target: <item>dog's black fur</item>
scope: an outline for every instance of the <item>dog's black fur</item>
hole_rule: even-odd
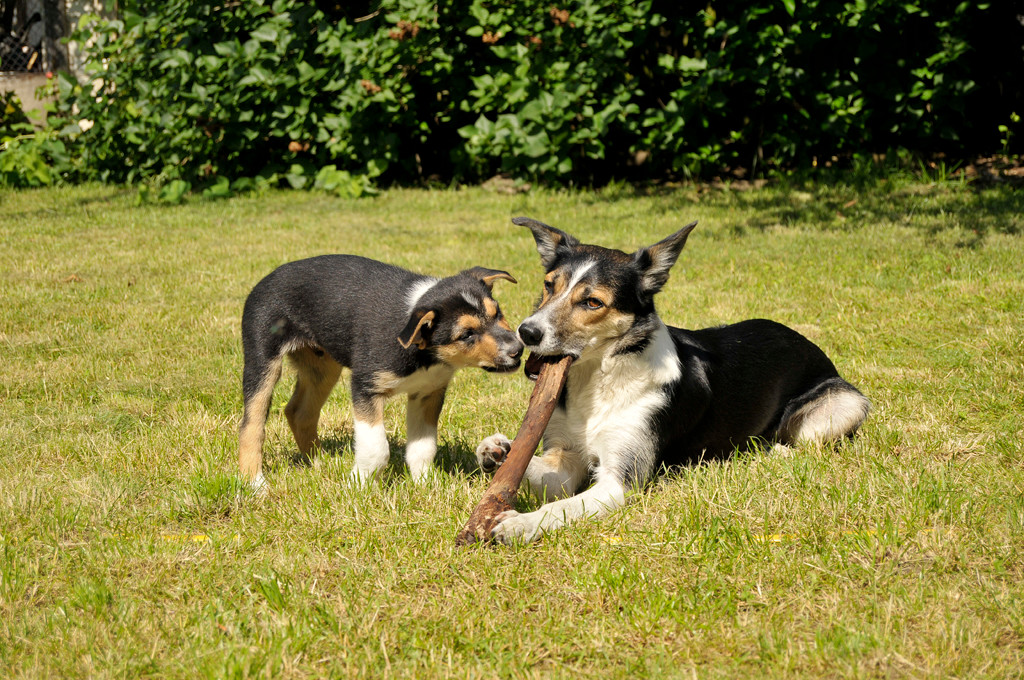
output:
[[[436,427],[447,384],[457,368],[475,366],[502,373],[518,368],[523,346],[505,320],[490,293],[495,279],[516,280],[506,272],[477,267],[440,280],[355,255],[326,255],[284,264],[260,281],[247,297],[242,318],[244,416],[240,428],[239,464],[242,474],[258,489],[264,484],[261,453],[271,394],[280,375],[282,360],[288,355],[298,371],[296,388],[285,412],[301,453],[308,455],[317,442],[316,431],[320,410],[344,367],[350,368],[355,427],[355,477],[366,478],[387,463],[388,449],[382,422],[384,400],[397,393],[409,393],[407,461],[415,479],[426,475],[436,451]]]

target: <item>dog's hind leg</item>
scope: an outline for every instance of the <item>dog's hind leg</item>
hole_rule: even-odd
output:
[[[801,442],[832,442],[854,434],[867,417],[870,409],[870,401],[854,387],[841,378],[832,377],[791,401],[784,412],[777,433],[777,440],[783,444],[793,444]]]
[[[285,409],[285,414],[297,444],[300,454],[307,457],[311,456],[314,447],[319,445],[317,430],[321,410],[340,376],[341,366],[321,350],[304,347],[290,354],[298,374],[294,392]]]
[[[247,361],[243,370],[243,385],[244,407],[243,417],[239,429],[239,466],[240,472],[254,490],[263,491],[265,484],[262,469],[262,449],[265,438],[265,428],[274,388],[281,375],[282,357],[276,357],[266,362]]]
[[[410,395],[407,408],[407,440],[405,457],[413,481],[420,481],[430,472],[436,454],[438,422],[444,399],[446,390],[443,388],[433,393]]]

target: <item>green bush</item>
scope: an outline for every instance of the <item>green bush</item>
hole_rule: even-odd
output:
[[[12,92],[0,92],[0,112],[4,113],[0,120],[0,186],[25,187],[47,186],[68,179],[76,164],[72,153],[65,142],[68,136],[66,132],[51,128],[37,131],[23,110],[20,100]]]
[[[225,4],[208,0],[124,1],[119,21],[85,20],[75,39],[91,38],[88,85],[61,78],[60,108],[81,176],[109,181],[180,181],[215,196],[262,182],[362,194],[375,182],[478,180],[500,172],[557,183],[702,175],[733,168],[761,171],[822,163],[899,148],[927,154],[966,155],[998,150],[1002,139],[1020,140],[1010,113],[1022,110],[1020,54],[1024,31],[1006,3],[957,3],[940,0],[762,0],[751,3],[651,0],[620,4],[604,0],[498,2],[493,0],[385,0],[379,4],[256,0]],[[78,120],[95,123],[79,134]]]

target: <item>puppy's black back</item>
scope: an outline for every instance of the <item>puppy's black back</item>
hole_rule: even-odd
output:
[[[668,327],[682,363],[682,378],[669,388],[672,392],[669,403],[657,419],[662,463],[669,465],[692,463],[700,457],[716,458],[744,448],[750,438],[772,439],[782,418],[785,404],[825,381],[839,376],[834,365],[821,349],[792,329],[773,321],[754,319],[730,325],[693,331]]]
[[[284,264],[268,275],[255,286],[246,301],[242,318],[243,347],[247,356],[276,356],[284,345],[297,342],[315,344],[329,353],[333,359],[344,366],[352,366],[352,358],[374,350],[384,343],[396,351],[383,354],[402,362],[405,353],[399,351],[397,333],[407,322],[409,309],[404,300],[396,299],[419,282],[430,278],[390,265],[353,255],[325,255]]]

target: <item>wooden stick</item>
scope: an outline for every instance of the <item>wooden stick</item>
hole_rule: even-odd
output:
[[[490,541],[492,528],[497,524],[496,517],[503,512],[512,508],[521,481],[553,412],[566,381],[572,357],[567,356],[546,361],[542,365],[520,428],[503,463],[496,473],[491,483],[465,525],[455,538],[456,546],[464,546],[481,540]]]

